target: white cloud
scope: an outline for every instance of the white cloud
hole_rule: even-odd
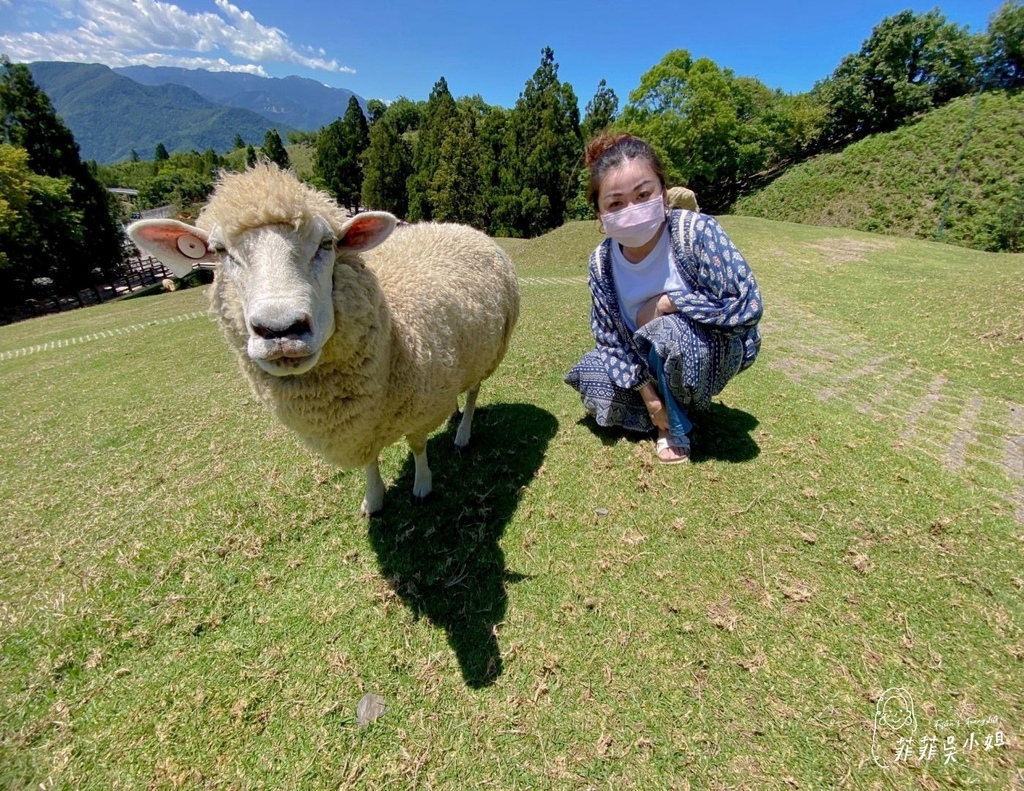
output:
[[[237,71],[265,75],[263,65],[273,63],[289,64],[313,70],[341,73],[355,73],[352,69],[327,56],[323,49],[294,45],[282,30],[259,23],[253,15],[227,0],[214,0],[217,11],[190,13],[172,3],[153,0],[44,0],[62,20],[57,30],[0,35],[0,50],[16,61],[55,60],[104,63],[113,67],[136,64],[157,65]],[[0,0],[1,6],[10,0]]]

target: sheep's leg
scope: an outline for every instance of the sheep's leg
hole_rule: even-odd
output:
[[[383,504],[384,484],[380,474],[378,460],[375,459],[373,463],[364,468],[366,479],[366,491],[364,499],[360,507],[360,516],[368,517],[380,510]]]
[[[432,492],[432,474],[428,465],[426,449],[426,437],[412,437],[406,437],[414,456],[415,472],[413,491],[414,498],[418,502],[422,502]]]
[[[466,447],[470,441],[471,433],[471,426],[475,410],[475,405],[480,386],[478,385],[468,390],[466,394],[466,400],[462,418],[455,439],[455,446],[460,449]]]

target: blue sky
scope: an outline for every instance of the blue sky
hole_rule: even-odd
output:
[[[857,51],[878,21],[908,8],[920,13],[938,7],[949,21],[982,33],[1002,1],[946,0],[942,3],[899,0],[850,0],[835,3],[807,0],[684,2],[635,0],[576,2],[524,0],[506,4],[486,0],[347,2],[323,0],[0,0],[0,51],[16,61],[67,60],[120,66],[138,63],[239,70],[279,77],[295,74],[353,90],[365,98],[425,100],[437,79],[444,75],[454,96],[479,94],[487,103],[511,107],[540,62],[542,47],[552,47],[562,80],[571,83],[583,107],[604,78],[623,104],[644,74],[670,50],[681,49],[790,93],[805,91],[831,73],[844,55]]]

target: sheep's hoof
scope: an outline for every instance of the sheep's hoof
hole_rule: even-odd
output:
[[[432,492],[428,492],[428,493],[421,495],[414,494],[412,500],[413,505],[420,506],[426,504],[432,497]]]
[[[374,508],[364,499],[359,508],[359,514],[361,517],[368,518],[381,510],[383,504],[377,504]]]

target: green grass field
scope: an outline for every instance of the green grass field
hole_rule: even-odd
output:
[[[599,238],[595,223],[572,223],[536,241],[507,240],[523,282],[523,315],[507,360],[483,390],[471,447],[458,454],[447,426],[429,443],[436,493],[425,506],[411,505],[412,462],[405,446],[384,453],[385,511],[368,522],[357,517],[363,474],[337,471],[304,451],[250,396],[196,289],[0,327],[0,788],[789,788],[1014,788],[1023,783],[1024,576],[1024,258],[869,234],[728,216],[722,222],[757,272],[766,303],[763,355],[698,419],[691,466],[659,467],[651,442],[595,429],[561,376],[590,345],[585,258]],[[914,720],[875,716],[890,688],[904,688],[914,701]],[[357,702],[371,691],[385,697],[385,715],[364,729],[355,724]]]

